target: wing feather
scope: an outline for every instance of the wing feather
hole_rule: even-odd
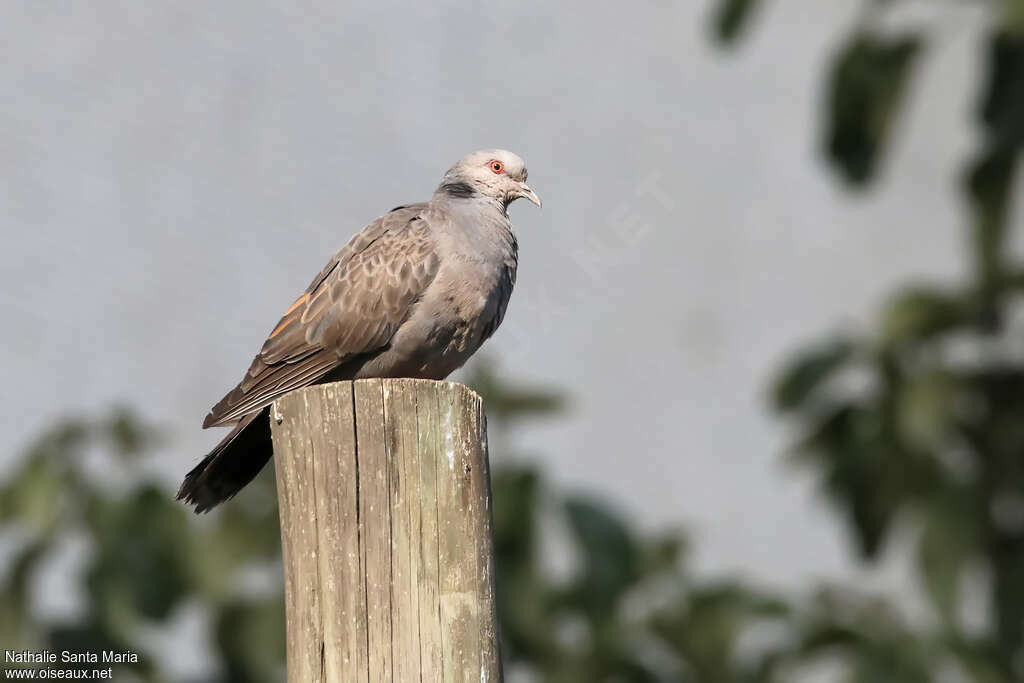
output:
[[[358,234],[338,252],[287,311],[271,332],[242,381],[213,408],[204,422],[204,427],[234,423],[249,413],[263,408],[288,391],[312,383],[349,358],[385,348],[436,274],[439,265],[430,228],[420,217],[423,204],[402,207],[378,219]]]

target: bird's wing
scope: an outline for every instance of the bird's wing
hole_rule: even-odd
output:
[[[272,331],[242,381],[214,407],[204,421],[204,427],[235,423],[243,416],[268,405],[286,392],[312,383],[349,358],[385,347],[436,274],[439,262],[429,226],[419,217],[424,205],[412,205],[394,210],[369,225],[342,248],[287,311]]]

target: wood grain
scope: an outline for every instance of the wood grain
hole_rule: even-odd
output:
[[[501,667],[495,607],[491,504],[485,420],[481,398],[461,384],[406,379],[379,379],[318,385],[293,392],[276,401],[271,416],[280,507],[286,592],[288,683],[331,682],[501,682]]]

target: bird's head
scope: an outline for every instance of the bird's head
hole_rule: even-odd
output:
[[[525,163],[520,157],[509,151],[497,149],[475,151],[464,157],[447,171],[437,192],[457,197],[467,197],[480,196],[495,200],[505,207],[517,198],[525,198],[541,207],[541,200],[533,190],[526,184],[527,172]]]

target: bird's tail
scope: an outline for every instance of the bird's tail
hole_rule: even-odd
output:
[[[194,506],[196,513],[202,513],[231,498],[255,477],[272,456],[272,446],[269,422],[269,407],[242,419],[232,431],[194,468],[186,475],[176,498]]]

